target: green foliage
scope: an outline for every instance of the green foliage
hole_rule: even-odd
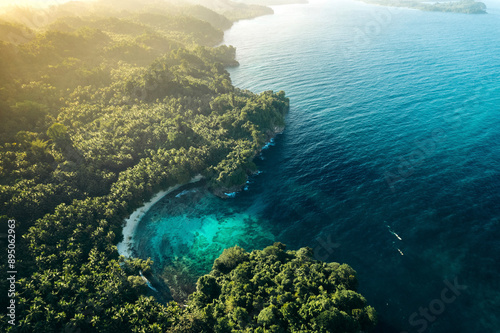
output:
[[[209,45],[220,42],[223,34],[208,23],[192,17],[160,13],[130,13],[104,17],[61,17],[44,31],[34,30],[33,35],[16,45],[0,42],[1,75],[3,79],[0,83],[2,130],[0,138],[0,205],[2,213],[19,221],[17,228],[19,254],[20,288],[19,325],[8,330],[51,332],[79,329],[86,332],[159,331],[182,326],[178,306],[164,306],[139,296],[147,291],[141,273],[148,274],[151,262],[119,261],[115,245],[120,239],[123,219],[161,189],[185,182],[197,174],[205,175],[213,189],[245,183],[247,173],[254,169],[252,160],[276,120],[282,124],[289,100],[282,94],[268,93],[257,95],[234,88],[224,65],[234,64],[234,48],[225,46],[214,48],[193,44],[197,42]],[[218,297],[221,289],[211,277],[200,280],[198,287],[202,303]],[[238,258],[230,256],[218,263],[223,272],[240,263]],[[209,11],[195,8],[199,16],[209,16],[211,20],[221,19]],[[15,24],[4,29],[29,32],[33,31]],[[229,323],[221,319],[215,324],[225,328]],[[235,320],[245,315],[240,311],[235,314]]]
[[[451,12],[469,14],[486,14],[486,5],[482,2],[477,2],[473,0],[460,0],[462,1],[445,2],[441,3],[429,4],[423,4],[418,8],[423,10],[430,11]]]
[[[189,6],[182,9],[184,13],[190,16],[209,23],[214,27],[218,29],[223,30],[230,28],[232,26],[232,22],[228,18],[209,9],[200,5],[196,5],[194,6]]]
[[[230,272],[240,264],[247,260],[248,260],[248,254],[241,247],[235,246],[236,247],[229,248],[224,250],[220,257],[215,260],[213,267],[213,271],[216,272],[215,274],[219,273],[226,274]]]
[[[47,106],[37,102],[26,100],[24,101],[19,101],[10,107],[11,113],[9,116],[8,123],[11,124],[17,122],[14,126],[17,128],[26,130],[27,129],[36,129],[36,125],[40,122],[44,120],[44,118],[48,113],[48,108]]]
[[[12,332],[227,332],[235,331],[276,332],[319,329],[341,325],[354,329],[369,327],[374,322],[374,312],[354,290],[356,286],[355,271],[344,265],[319,263],[312,260],[310,249],[286,253],[281,243],[250,254],[237,247],[225,250],[214,263],[212,273],[199,279],[197,289],[184,309],[173,303],[162,305],[149,296],[144,276],[151,273],[151,261],[127,260],[118,256],[116,245],[121,239],[123,220],[160,190],[189,181],[195,175],[202,174],[215,192],[241,186],[256,168],[252,160],[266,141],[282,128],[289,103],[283,92],[265,92],[258,95],[234,87],[224,66],[236,65],[234,47],[209,47],[221,41],[223,29],[231,24],[226,18],[200,6],[189,7],[184,14],[166,4],[142,10],[144,4],[133,0],[119,3],[126,11],[117,11],[100,1],[92,12],[86,4],[69,3],[53,9],[47,16],[49,25],[43,28],[0,22],[0,95],[0,208],[3,219],[16,218],[16,250],[19,287],[18,326],[0,325],[0,330]],[[66,16],[66,10],[81,10],[81,17]],[[35,13],[19,9],[24,17],[34,18]],[[1,256],[0,267],[6,271],[5,251]],[[13,34],[22,37],[15,40],[7,38]],[[263,8],[243,6],[257,11]]]
[[[260,16],[265,15],[273,14],[275,12],[271,8],[259,5],[249,4],[249,5],[239,2],[233,2],[225,1],[226,7],[221,10],[223,15],[232,21],[237,21],[241,20]]]
[[[270,327],[273,325],[280,324],[280,322],[281,316],[279,311],[275,305],[272,304],[262,309],[257,317],[257,323],[262,326],[266,327]]]
[[[93,248],[82,266],[75,266],[69,260],[59,268],[54,268],[40,271],[34,274],[28,279],[20,280],[19,311],[26,314],[20,319],[16,329],[20,331],[41,332],[64,331],[70,330],[88,332],[138,332],[141,328],[149,331],[155,327],[168,327],[180,311],[176,304],[160,305],[151,298],[140,296],[147,288],[143,280],[138,276],[127,276],[123,270],[131,263],[112,259],[104,256],[102,251]]]
[[[204,296],[204,302],[210,302],[214,299],[218,297],[220,293],[220,288],[216,281],[217,280],[213,277],[208,275],[206,275],[199,278],[196,285],[197,287],[197,291],[200,295]]]
[[[52,141],[57,142],[66,140],[68,135],[66,126],[63,125],[58,123],[54,123],[47,131],[47,134]]]
[[[197,291],[191,296],[188,305],[188,312],[183,315],[194,319],[190,322],[184,321],[186,331],[190,331],[195,323],[199,326],[219,325],[220,329],[212,330],[216,332],[358,332],[369,330],[376,322],[376,314],[373,308],[367,305],[365,298],[355,291],[356,282],[355,271],[348,266],[335,263],[323,263],[313,259],[311,249],[306,248],[295,251],[285,251],[285,246],[279,242],[272,246],[249,253],[238,247],[227,249],[215,260],[213,268],[209,275],[199,278]],[[220,314],[225,314],[225,323],[220,322]]]
[[[14,44],[19,44],[24,43],[28,41],[34,37],[34,32],[29,28],[21,24],[12,22],[6,22],[0,20],[0,41],[2,41]]]

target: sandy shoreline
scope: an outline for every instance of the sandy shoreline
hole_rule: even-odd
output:
[[[138,224],[143,216],[147,213],[149,209],[166,195],[187,184],[197,182],[203,178],[200,174],[191,179],[188,183],[175,185],[168,188],[167,190],[161,191],[154,195],[152,199],[141,207],[134,211],[125,221],[125,225],[122,230],[123,237],[123,241],[117,244],[118,253],[126,257],[132,257],[132,253],[131,249],[133,245],[133,237]]]

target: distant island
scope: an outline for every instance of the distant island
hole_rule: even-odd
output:
[[[487,7],[484,3],[471,0],[452,1],[444,2],[433,2],[417,0],[361,0],[367,3],[387,6],[411,8],[428,11],[448,12],[470,14],[486,14]]]

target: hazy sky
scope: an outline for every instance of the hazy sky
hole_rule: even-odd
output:
[[[13,5],[22,6],[29,6],[44,7],[52,5],[54,5],[70,1],[72,0],[0,0],[0,7],[4,7]]]

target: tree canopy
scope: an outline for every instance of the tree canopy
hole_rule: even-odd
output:
[[[364,328],[372,313],[361,298],[351,293],[354,283],[350,278],[341,283],[354,303],[341,306],[335,299],[337,282],[330,279],[342,268],[314,262],[300,251],[295,254],[276,247],[249,254],[238,248],[227,250],[214,264],[213,273],[198,280],[198,289],[186,309],[175,303],[163,304],[148,296],[145,278],[151,266],[151,261],[119,257],[117,248],[125,218],[160,190],[185,182],[201,173],[213,191],[240,186],[255,169],[253,159],[268,139],[283,127],[290,102],[283,92],[268,91],[257,94],[234,87],[225,66],[236,66],[235,49],[229,45],[216,47],[230,21],[220,14],[196,5],[181,13],[177,7],[138,6],[139,1],[126,1],[116,8],[102,6],[92,12],[85,4],[69,3],[53,8],[44,26],[27,26],[17,22],[0,22],[0,222],[4,228],[8,219],[16,219],[17,326],[0,323],[0,330],[7,332],[179,332],[201,322],[206,327],[216,322],[220,330],[235,329],[275,330],[276,324],[285,329],[311,325],[325,327],[339,321],[353,329]],[[328,296],[309,288],[309,276],[297,273],[311,268],[329,277],[323,286]],[[249,278],[245,271],[258,277],[248,286],[257,292],[256,298],[246,299],[239,285],[232,291],[232,276],[238,279]],[[308,304],[323,309],[293,319],[287,314],[315,294]],[[293,279],[291,289],[275,276],[285,268],[305,281]],[[258,271],[263,264],[277,268],[264,277]],[[0,269],[7,273],[6,250],[0,254]],[[278,300],[278,293],[285,291],[292,294]],[[67,15],[69,9],[81,11],[81,15]],[[1,279],[1,290],[7,290],[7,279]],[[0,305],[5,309],[8,299],[0,298]],[[28,18],[36,13],[20,11]]]
[[[356,292],[357,283],[355,270],[344,264],[320,262],[312,258],[313,249],[305,248],[294,251],[285,251],[285,246],[279,242],[262,250],[255,250],[249,253],[237,246],[225,250],[215,262],[210,273],[198,279],[196,292],[191,295],[187,307],[187,320],[179,324],[183,329],[174,326],[174,330],[186,332],[344,332],[357,332],[369,330],[376,323],[376,314],[374,309],[367,305],[365,298]]]

